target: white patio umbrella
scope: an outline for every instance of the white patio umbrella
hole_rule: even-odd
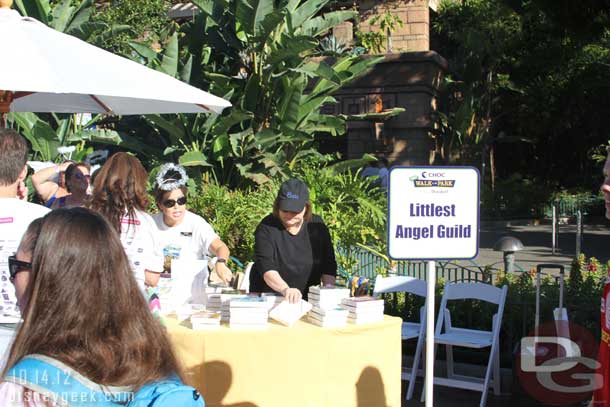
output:
[[[9,8],[0,8],[0,106],[0,113],[14,112],[99,113],[122,115],[154,113],[195,113],[206,112],[221,113],[224,108],[231,106],[228,101],[184,83],[172,77],[106,51],[71,36],[59,32],[34,19],[22,16],[16,11]]]

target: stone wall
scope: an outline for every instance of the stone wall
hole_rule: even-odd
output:
[[[360,14],[361,21],[358,28],[361,32],[376,31],[380,29],[379,24],[374,25],[370,25],[370,21],[376,16],[385,14],[388,9],[393,15],[398,16],[403,23],[403,27],[397,27],[391,34],[392,52],[401,52],[428,51],[430,46],[429,35],[429,0],[403,0],[383,1],[366,0],[358,2],[358,10]]]

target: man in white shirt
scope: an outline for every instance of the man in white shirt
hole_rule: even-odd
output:
[[[16,305],[15,292],[9,278],[8,257],[15,253],[22,237],[29,225],[34,219],[44,216],[49,210],[45,207],[27,202],[27,190],[24,183],[27,173],[26,163],[28,152],[28,147],[25,139],[13,130],[9,129],[0,129],[0,321],[7,322],[15,322],[19,320],[19,311]]]

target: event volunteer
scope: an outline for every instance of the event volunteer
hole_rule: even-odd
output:
[[[24,183],[27,173],[26,163],[28,152],[26,140],[14,131],[9,129],[0,129],[0,281],[1,292],[0,305],[0,315],[3,322],[19,322],[19,314],[14,289],[9,280],[8,257],[15,253],[22,237],[29,225],[34,219],[44,216],[49,210],[42,206],[26,202],[27,192]]]
[[[89,208],[103,215],[116,229],[120,234],[121,240],[138,284],[144,293],[146,286],[156,286],[163,268],[163,258],[157,250],[156,237],[157,230],[154,220],[145,210],[148,204],[148,197],[146,189],[148,176],[146,171],[139,160],[130,154],[119,152],[110,157],[102,167],[96,173],[93,185],[93,192]]]
[[[228,284],[231,280],[233,275],[226,265],[230,252],[226,244],[221,240],[212,227],[201,217],[187,210],[187,189],[186,184],[188,180],[184,167],[170,163],[166,163],[160,169],[156,178],[155,199],[160,212],[152,216],[158,229],[157,236],[165,259],[164,272],[171,274],[171,259],[188,260],[201,260],[215,256],[214,271],[218,280]]]
[[[333,286],[335,282],[337,268],[332,241],[328,229],[319,216],[312,214],[312,207],[309,197],[309,190],[303,181],[294,178],[282,183],[273,206],[273,212],[262,220],[255,231],[255,262],[250,277],[250,292],[278,292],[292,303],[298,302],[302,297],[307,297],[308,287],[321,284]]]

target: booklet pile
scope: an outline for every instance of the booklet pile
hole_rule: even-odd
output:
[[[209,330],[216,329],[220,328],[221,316],[221,312],[209,311],[200,311],[195,313],[190,317],[191,325],[193,330]]]
[[[229,326],[232,328],[244,328],[248,329],[263,328],[267,327],[268,321],[268,309],[267,300],[264,298],[256,296],[247,296],[247,297],[231,299],[229,303]]]
[[[355,324],[363,324],[383,321],[384,317],[384,300],[370,296],[362,296],[360,297],[356,297],[346,298],[342,300],[341,305],[349,311],[348,321]]]
[[[208,294],[207,300],[207,304],[206,309],[213,312],[221,312],[221,321],[225,322],[229,322],[230,311],[229,306],[231,300],[234,299],[247,297],[247,294],[237,290],[224,290],[220,293],[212,293]]]
[[[308,316],[309,322],[322,327],[342,327],[346,325],[348,314],[348,310],[340,306],[342,300],[349,298],[350,292],[348,288],[310,286],[308,293],[308,300],[314,306]]]

